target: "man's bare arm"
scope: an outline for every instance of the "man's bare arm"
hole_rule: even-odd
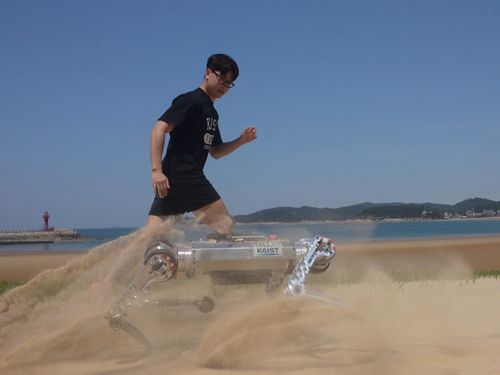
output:
[[[123,249],[110,270],[103,280],[101,284],[97,283],[92,285],[92,289],[108,289],[122,277],[135,265],[142,255],[142,253],[137,251],[141,246],[144,242],[149,240],[149,224],[162,223],[162,219],[158,217],[149,217],[146,227],[136,240],[130,243]],[[166,196],[169,185],[167,177],[163,174],[161,162],[165,141],[165,135],[174,129],[175,125],[166,123],[162,121],[158,121],[151,133],[150,150],[150,154],[152,170],[152,180],[155,193],[162,197]]]
[[[167,194],[169,186],[168,178],[162,173],[162,158],[164,147],[166,134],[174,129],[175,125],[163,122],[164,121],[158,121],[151,133],[150,148],[150,154],[152,173],[152,181],[154,192],[154,194],[158,194],[160,198],[164,198]]]
[[[251,142],[257,138],[257,133],[255,127],[248,127],[243,130],[240,136],[236,139],[232,141],[223,143],[215,147],[211,147],[210,152],[211,156],[215,159],[218,159],[228,155],[243,145]]]

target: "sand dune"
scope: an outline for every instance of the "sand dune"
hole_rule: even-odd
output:
[[[339,306],[306,298],[267,300],[263,288],[253,287],[234,291],[246,301],[217,307],[210,314],[203,314],[193,307],[157,308],[134,306],[127,319],[140,328],[156,345],[160,352],[152,355],[126,333],[109,330],[104,315],[113,299],[91,293],[88,286],[104,275],[120,248],[135,236],[131,235],[95,249],[86,256],[71,260],[66,266],[40,274],[29,283],[6,294],[2,299],[0,312],[0,374],[136,374],[153,373],[212,374],[221,373],[267,374],[279,372],[313,374],[500,374],[500,361],[496,353],[500,347],[500,326],[498,294],[500,282],[490,279],[473,280],[469,276],[474,263],[474,250],[479,259],[489,252],[493,266],[500,251],[500,237],[467,239],[468,256],[459,250],[463,241],[449,240],[431,241],[416,247],[412,241],[370,244],[338,244],[338,256],[328,273],[311,278],[310,287],[344,303]],[[420,268],[435,267],[437,258],[444,275],[460,275],[454,280],[437,280],[398,284],[389,279],[387,271],[397,266],[403,271],[411,265],[415,252],[428,252],[428,262],[414,260]],[[202,276],[192,280],[180,279],[156,286],[154,293],[175,297],[196,298],[211,294],[209,279]],[[341,276],[350,274],[353,264],[361,264],[366,272],[362,281],[349,285],[339,283]],[[389,258],[397,251],[399,262]]]

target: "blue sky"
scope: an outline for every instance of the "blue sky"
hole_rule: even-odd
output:
[[[246,126],[257,126],[258,139],[225,158],[207,161],[206,174],[223,198],[231,214],[245,214],[276,206],[340,207],[365,202],[428,202],[453,204],[476,196],[500,201],[499,149],[500,145],[500,2],[494,1],[204,1],[0,1],[0,230],[40,228],[45,209],[51,214],[51,226],[70,228],[83,228],[144,225],[153,196],[150,178],[149,141],[151,129],[176,96],[200,86],[209,54],[222,52],[231,55],[240,65],[240,76],[231,92],[216,102],[223,141],[235,139]]]

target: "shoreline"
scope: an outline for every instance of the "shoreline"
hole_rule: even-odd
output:
[[[257,222],[247,223],[235,222],[233,226],[274,225],[297,225],[320,224],[326,224],[333,223],[338,224],[361,223],[384,223],[413,222],[438,222],[461,221],[477,221],[500,220],[500,217],[496,216],[497,217],[487,217],[473,218],[469,217],[463,218],[439,219],[386,219],[380,220],[358,219],[352,219],[333,221],[302,221],[286,223],[284,222]]]
[[[471,270],[500,270],[500,235],[481,235],[475,236],[397,240],[379,240],[348,242],[336,241],[337,254],[332,263],[333,272],[342,271],[360,270],[374,268],[386,271],[408,271],[449,268],[450,263],[459,263]],[[71,260],[84,257],[89,251],[62,251],[16,253],[10,252],[0,252],[0,281],[18,281],[31,279],[43,271],[61,267],[67,264]]]

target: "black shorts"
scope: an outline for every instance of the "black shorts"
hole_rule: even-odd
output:
[[[165,198],[160,198],[157,194],[155,197],[148,215],[161,216],[171,216],[178,215],[198,210],[220,199],[220,196],[208,180],[194,184],[170,184],[170,187]]]

